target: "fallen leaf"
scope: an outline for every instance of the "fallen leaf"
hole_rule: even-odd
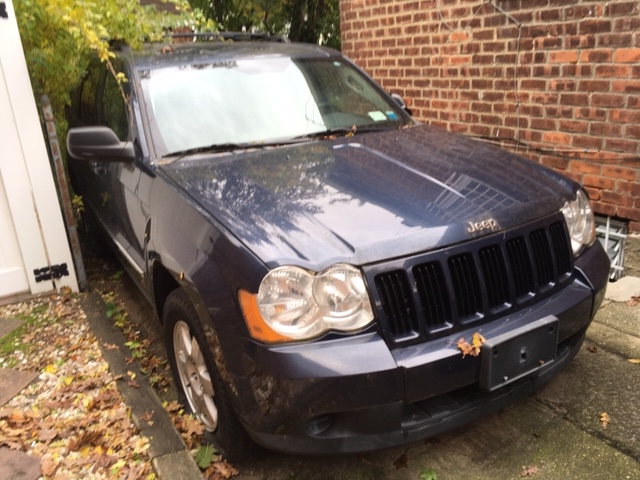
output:
[[[107,350],[117,350],[118,348],[118,346],[114,344],[103,343],[102,346]]]
[[[55,438],[58,434],[56,430],[51,428],[52,429],[41,429],[38,433],[38,440],[41,442],[48,443]]]
[[[640,365],[640,359],[633,358],[626,360],[630,363]]]
[[[473,332],[471,343],[470,345],[463,337],[458,340],[457,345],[458,349],[462,352],[463,358],[467,355],[474,356],[474,357],[479,355],[481,350],[482,345],[487,341],[482,335],[477,332]]]
[[[464,338],[460,338],[457,343],[457,345],[458,349],[462,352],[463,358],[467,355],[472,355],[472,347]]]
[[[590,346],[589,348],[588,346],[588,351],[595,354],[598,350],[596,346]]]
[[[55,471],[57,467],[52,458],[51,454],[48,454],[40,460],[41,473],[45,476],[52,476]]]
[[[394,462],[394,465],[396,469],[398,469],[407,468],[408,464],[407,454],[405,453],[404,453],[398,457]]]
[[[606,429],[610,421],[610,419],[609,415],[605,412],[604,412],[600,414],[600,423],[602,428],[605,429]]]
[[[535,466],[532,466],[524,467],[521,473],[520,472],[520,477],[532,476],[538,473],[538,467],[534,465]]]
[[[625,302],[625,305],[629,307],[633,307],[639,304],[640,302],[640,297],[636,296],[632,296],[630,299]]]
[[[419,476],[420,480],[437,480],[437,476],[436,472],[432,469],[426,469],[420,472]]]
[[[145,412],[141,415],[140,419],[145,422],[149,422],[151,420],[153,413],[154,412]]]

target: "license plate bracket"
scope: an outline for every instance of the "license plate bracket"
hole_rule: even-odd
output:
[[[507,333],[494,337],[484,342],[481,351],[480,374],[480,387],[485,391],[491,392],[534,372],[555,361],[556,357],[558,336],[558,319],[554,316],[548,316]]]

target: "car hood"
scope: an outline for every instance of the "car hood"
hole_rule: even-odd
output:
[[[443,247],[518,225],[559,210],[576,187],[573,182],[537,164],[481,142],[424,125],[406,129],[378,132],[287,146],[189,157],[163,167],[164,171],[199,204],[227,228],[269,266],[293,264],[319,270],[337,261],[360,265]]]

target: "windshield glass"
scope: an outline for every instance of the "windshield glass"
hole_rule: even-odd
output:
[[[158,155],[162,156],[190,149],[227,144],[243,144],[274,142],[343,128],[380,127],[398,128],[409,121],[398,105],[380,92],[373,83],[348,63],[333,59],[253,58],[214,63],[160,68],[143,72],[143,87],[146,97],[147,108]]]

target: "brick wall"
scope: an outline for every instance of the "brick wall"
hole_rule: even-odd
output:
[[[343,53],[357,63],[387,89],[403,95],[418,120],[469,135],[483,137],[561,171],[584,184],[598,213],[629,220],[631,231],[640,232],[640,1],[540,0],[340,0]]]

